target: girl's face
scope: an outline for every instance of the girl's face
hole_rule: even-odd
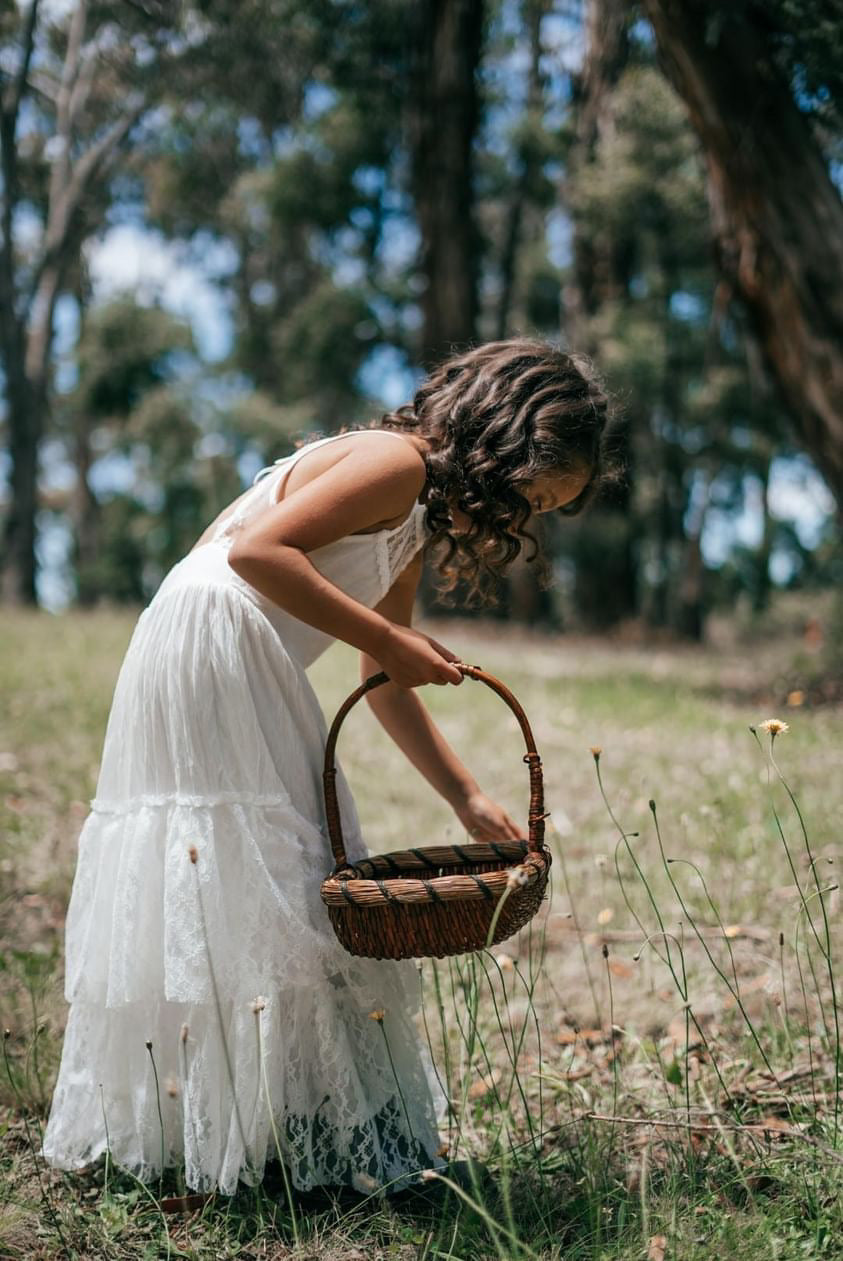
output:
[[[589,480],[590,472],[588,468],[582,466],[575,471],[543,474],[523,484],[522,492],[530,503],[534,512],[539,513],[555,510],[572,501],[581,493]],[[469,528],[470,520],[469,515],[454,506],[451,511],[453,522],[453,533],[457,534],[465,532]]]

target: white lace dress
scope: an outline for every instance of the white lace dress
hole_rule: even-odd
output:
[[[65,996],[70,1005],[61,1062],[43,1142],[43,1156],[55,1167],[78,1168],[104,1152],[148,1182],[164,1166],[184,1162],[188,1187],[234,1193],[239,1180],[253,1185],[276,1153],[271,1118],[296,1188],[340,1183],[371,1191],[373,1183],[406,1186],[419,1168],[443,1166],[438,1129],[447,1104],[419,1025],[421,975],[415,961],[370,960],[349,955],[335,937],[318,889],[334,863],[325,823],[321,773],[327,724],[305,670],[333,640],[268,600],[229,567],[226,554],[237,528],[276,500],[285,475],[312,443],[258,473],[251,490],[213,536],[174,565],[137,622],[118,676],[107,726],[96,793],[79,837],[77,866],[67,915]],[[331,581],[370,608],[378,602],[425,540],[424,506],[419,502],[396,529],[344,537],[310,553],[311,562]],[[337,784],[349,859],[366,856],[353,800],[340,767]]]

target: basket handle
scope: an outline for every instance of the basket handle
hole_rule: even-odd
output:
[[[527,749],[523,759],[529,765],[530,797],[528,820],[528,851],[538,852],[544,844],[544,794],[541,762],[527,717],[522,707],[512,693],[499,679],[478,667],[459,662],[453,662],[464,676],[484,683],[499,695],[508,705],[518,719]],[[367,678],[341,705],[330,728],[326,742],[323,778],[328,830],[336,865],[332,874],[336,875],[341,867],[349,867],[345,850],[336,789],[335,747],[340,727],[351,708],[368,692],[390,680],[387,674],[382,671]]]

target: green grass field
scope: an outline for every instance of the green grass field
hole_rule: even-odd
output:
[[[769,620],[762,638],[722,636],[708,649],[612,644],[573,637],[549,638],[454,621],[427,627],[439,640],[507,682],[527,711],[543,761],[552,865],[550,895],[528,928],[490,951],[423,963],[424,1029],[451,1100],[450,1153],[487,1161],[498,1185],[482,1199],[451,1192],[437,1208],[391,1206],[381,1201],[290,1206],[278,1190],[219,1198],[192,1215],[162,1215],[156,1186],[145,1189],[119,1168],[68,1176],[45,1167],[32,1154],[50,1099],[66,1010],[61,991],[63,917],[74,868],[76,839],[94,791],[110,696],[137,613],[101,611],[60,616],[6,611],[0,629],[0,1000],[5,1037],[0,1092],[0,1257],[477,1258],[685,1261],[714,1257],[787,1259],[843,1256],[841,1116],[838,1112],[839,839],[843,822],[843,707],[810,705],[811,647],[794,637],[789,616]],[[459,824],[360,705],[343,726],[338,753],[355,792],[370,850],[465,839]],[[423,690],[444,733],[486,790],[519,819],[526,819],[528,786],[518,725],[501,701],[478,682]],[[355,653],[338,644],[313,667],[311,675],[328,719],[358,680]],[[748,730],[773,716],[790,724],[772,745],[768,734]]]

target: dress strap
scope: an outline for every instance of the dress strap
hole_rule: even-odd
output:
[[[253,485],[273,470],[277,466],[288,462],[292,464],[304,453],[324,444],[346,437],[351,434],[368,433],[386,433],[400,438],[400,434],[393,430],[358,429],[360,430],[349,430],[342,433],[330,435],[304,444],[293,452],[277,459],[271,464],[260,469],[253,479]]]
[[[261,503],[262,493],[266,492],[265,505],[274,505],[280,482],[302,455],[320,446],[348,436],[353,433],[389,433],[397,438],[401,438],[397,431],[361,429],[335,434],[303,444],[293,452],[277,459],[271,464],[260,469],[253,479],[252,484],[235,511],[223,521],[211,541],[215,541],[228,533],[247,517],[254,503]],[[265,480],[275,469],[283,468],[281,478],[271,478],[265,486]]]

